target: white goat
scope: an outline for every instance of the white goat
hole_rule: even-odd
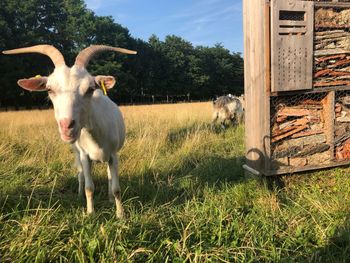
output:
[[[218,97],[213,103],[213,109],[212,126],[218,120],[219,120],[222,128],[225,128],[225,122],[228,121],[235,123],[235,122],[240,124],[243,122],[244,114],[243,106],[240,99],[230,94],[226,96],[224,96]]]
[[[111,76],[91,76],[86,69],[89,60],[98,53],[105,51],[116,51],[127,54],[137,54],[130,50],[100,45],[96,46],[91,46],[81,51],[76,58],[75,63],[71,68],[66,66],[63,56],[55,47],[48,45],[38,45],[30,47],[4,51],[3,54],[36,53],[40,53],[49,56],[55,65],[53,73],[47,77],[38,77],[18,80],[18,85],[29,91],[47,91],[54,107],[54,111],[60,134],[62,140],[71,144],[76,154],[76,162],[78,170],[79,190],[79,196],[85,191],[87,206],[87,214],[94,213],[93,195],[94,187],[91,175],[91,161],[108,162],[108,181],[109,197],[116,205],[116,213],[119,218],[124,216],[121,198],[121,191],[118,174],[118,158],[117,153],[123,145],[125,137],[125,128],[123,118],[118,106],[102,93],[99,87],[110,89],[115,85],[115,78]]]

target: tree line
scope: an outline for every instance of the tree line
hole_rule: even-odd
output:
[[[120,103],[154,102],[161,98],[170,100],[203,99],[209,99],[215,96],[227,93],[241,94],[243,85],[243,60],[240,53],[231,52],[219,43],[212,47],[200,46],[194,46],[188,41],[178,36],[168,34],[163,41],[153,34],[147,41],[132,37],[127,28],[119,24],[110,16],[98,16],[88,9],[83,0],[57,0],[53,1],[41,0],[1,0],[0,5],[0,50],[4,50],[40,44],[51,44],[60,50],[65,57],[67,65],[71,66],[74,62],[75,57],[80,50],[92,44],[102,44],[127,48],[138,51],[138,55],[134,56],[123,55],[110,52],[102,54],[92,61],[88,67],[89,72],[93,74],[113,75],[117,77],[117,87],[108,93],[112,99]],[[13,106],[37,106],[49,103],[45,93],[32,94],[21,89],[16,84],[18,79],[31,77],[37,75],[49,75],[53,70],[53,65],[49,58],[38,54],[21,55],[11,56],[0,55],[0,107]]]

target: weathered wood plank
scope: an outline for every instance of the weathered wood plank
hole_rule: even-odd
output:
[[[338,59],[342,59],[346,57],[346,55],[344,54],[337,54],[339,55],[325,56],[327,57],[316,58],[316,62],[319,63],[325,62],[329,60]]]
[[[327,75],[333,70],[330,69],[325,69],[317,71],[314,75],[314,78],[316,78]]]
[[[296,138],[305,137],[317,134],[321,134],[325,131],[321,130],[315,130],[317,131],[309,130],[311,131],[306,131],[297,133],[292,135],[291,138]]]
[[[310,145],[304,148],[297,154],[293,157],[306,157],[317,153],[321,153],[326,151],[329,150],[330,147],[331,146],[326,143],[319,143],[321,144]]]
[[[314,83],[314,87],[326,87],[335,86],[346,85],[350,85],[350,81],[331,81],[329,82],[316,82]]]
[[[330,56],[342,54],[350,54],[350,50],[348,50],[341,48],[334,48],[336,49],[332,49],[316,50],[314,52],[314,56]]]
[[[318,35],[316,34],[315,38],[316,42],[318,40],[333,39],[334,42],[334,39],[337,39],[345,37],[349,37],[350,35],[350,33],[346,32],[342,32],[340,33],[331,33],[327,35]]]
[[[343,30],[329,30],[325,31],[316,31],[315,34],[316,36],[320,36],[329,35],[337,33],[342,33],[346,31]]]
[[[350,59],[346,59],[342,60],[339,60],[333,64],[328,67],[330,68],[335,68],[340,66],[349,65],[350,63]]]
[[[294,1],[291,5],[289,1],[271,0],[271,48],[273,51],[271,54],[271,91],[276,92],[298,90],[312,89],[313,56],[311,55],[313,52],[313,19],[314,13],[313,2],[299,1]],[[288,19],[290,25],[295,25],[295,27],[284,28],[283,24],[285,20],[280,19],[280,10],[284,10],[285,12],[298,10],[299,11],[304,11],[306,19],[302,21],[295,21]]]
[[[308,128],[308,125],[303,125],[301,126],[296,126],[296,128],[292,130],[281,135],[276,136],[272,138],[271,142],[273,143],[281,140],[282,139],[283,139],[292,135]]]
[[[267,68],[265,58],[266,43],[264,27],[266,20],[264,13],[266,1],[262,0],[243,0],[244,50],[245,97],[247,106],[245,110],[245,128],[246,156],[246,164],[250,167],[261,172],[267,169],[266,164],[270,157],[267,147],[270,143],[270,129],[269,125],[270,121],[269,117],[270,113],[269,97],[266,91],[268,89],[265,77]]]
[[[330,146],[328,152],[330,159],[334,159],[334,151],[335,145],[334,141],[335,127],[334,123],[335,117],[335,91],[330,91],[324,99],[322,100],[323,108],[324,125],[324,129],[326,137],[327,138],[326,143]]]
[[[277,150],[280,150],[285,149],[289,147],[298,146],[303,146],[313,144],[323,143],[326,142],[327,139],[325,134],[318,134],[310,136],[297,138],[293,139],[293,138],[286,140],[281,143],[277,146]]]
[[[310,110],[301,108],[297,108],[287,107],[277,112],[278,116],[305,116],[310,114]]]

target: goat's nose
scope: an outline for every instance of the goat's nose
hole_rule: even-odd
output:
[[[66,118],[62,119],[59,122],[59,124],[62,130],[67,130],[72,129],[75,125],[75,120],[70,119]]]
[[[71,120],[71,121],[68,126],[69,129],[72,129],[75,125],[75,120]]]

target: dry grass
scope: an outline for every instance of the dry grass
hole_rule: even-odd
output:
[[[61,142],[52,111],[0,112],[0,262],[191,262],[347,262],[350,257],[350,233],[348,225],[350,200],[350,182],[347,169],[339,169],[300,176],[279,178],[278,185],[265,180],[244,178],[241,166],[243,153],[243,127],[230,128],[224,131],[210,129],[211,103],[202,103],[121,107],[127,125],[127,140],[121,152],[120,172],[124,206],[128,219],[122,222],[115,217],[114,210],[107,200],[106,166],[99,164],[95,165],[94,170],[96,215],[89,217],[84,215],[85,202],[77,198],[77,183],[70,146]]]

